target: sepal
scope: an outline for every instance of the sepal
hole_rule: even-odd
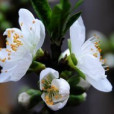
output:
[[[23,106],[26,108],[31,108],[37,104],[41,101],[41,92],[38,90],[30,89],[25,92],[20,93],[18,98],[18,102]]]
[[[86,99],[87,94],[85,93],[84,93],[80,95],[70,95],[68,103],[68,105],[72,105],[70,106],[74,105],[77,105],[85,101]]]
[[[31,96],[30,101],[29,107],[27,108],[31,108],[36,105],[40,102],[42,101],[41,96],[41,92],[38,90],[31,89],[27,91],[27,95],[28,94]]]
[[[43,50],[40,48],[36,53],[35,57],[34,58],[35,61],[37,59],[44,56],[45,55]]]
[[[30,65],[29,71],[34,72],[38,72],[44,69],[45,69],[45,65],[39,62],[35,61],[34,60],[31,66]]]
[[[81,70],[77,68],[75,63],[77,61],[73,58],[74,56],[71,57],[71,55],[70,55],[67,57],[67,60],[68,60],[68,65],[77,72],[78,75],[84,79],[85,79],[85,76],[84,73],[80,71]],[[73,59],[74,59],[74,60]],[[75,61],[74,61],[75,60]]]
[[[80,81],[80,77],[78,76],[73,76],[71,77],[67,80],[71,87],[71,88],[76,86]]]

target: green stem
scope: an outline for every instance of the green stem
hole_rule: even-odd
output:
[[[57,68],[58,60],[60,56],[61,52],[61,45],[62,44],[58,45],[54,43],[52,43],[51,46],[52,60],[52,64],[54,68]]]

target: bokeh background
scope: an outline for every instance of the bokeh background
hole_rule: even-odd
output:
[[[114,34],[114,0],[85,0],[83,4],[77,11],[80,10],[82,11],[82,15],[86,28],[87,36],[89,36],[93,33],[90,31],[99,31],[100,33],[96,32],[102,37],[103,43],[106,45],[101,46],[104,50],[102,55],[107,56],[108,54],[109,63],[108,63],[111,68],[110,69],[107,73],[108,74],[108,78],[111,82],[113,86],[114,84]],[[20,81],[16,82],[12,82],[1,84],[0,85],[0,114],[32,114],[33,112],[33,111],[25,111],[21,109],[17,102],[17,97],[20,90],[20,89],[25,88],[37,88],[36,86],[38,78],[39,77],[34,74],[30,74],[21,79]],[[78,106],[74,107],[67,107],[55,113],[56,114],[64,114],[62,113],[70,114],[68,113],[77,114],[114,114],[114,94],[113,90],[111,93],[107,93],[99,92],[92,87],[88,90],[87,94],[88,93],[87,99],[85,102]],[[33,12],[35,14],[34,10],[33,10],[29,1],[30,0],[0,0],[0,47],[4,47],[5,45],[5,37],[3,37],[3,33],[6,28],[13,27],[19,27],[18,22],[18,10],[21,8],[26,8]],[[47,34],[47,36],[43,48],[48,50],[49,52],[49,38]],[[49,0],[52,7],[55,6],[53,5],[59,1],[57,0]],[[62,50],[65,50],[67,47],[67,40],[65,40],[63,45]],[[70,0],[73,6],[73,4],[78,0]],[[34,110],[34,114],[39,110],[37,107]],[[67,32],[66,37],[66,38],[70,38]]]

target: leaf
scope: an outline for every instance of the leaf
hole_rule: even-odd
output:
[[[51,36],[51,40],[54,41],[56,40],[57,41],[63,40],[61,39],[63,35],[63,31],[65,26],[70,12],[70,8],[71,8],[69,0],[60,0],[60,3],[55,6],[52,12],[51,21],[50,26]]]
[[[83,2],[83,0],[79,0],[78,3],[77,1],[74,7],[72,10],[73,11],[79,7]]]
[[[48,29],[49,29],[49,25],[52,11],[50,6],[49,5],[48,1],[46,0],[31,0],[32,5],[34,9],[35,10],[38,17],[42,20],[44,24],[47,28]]]
[[[57,39],[60,34],[60,28],[61,14],[62,10],[61,5],[56,5],[53,10],[51,18],[50,27],[51,34],[51,38],[54,38],[52,39],[53,41],[56,37]]]
[[[70,17],[66,25],[66,27],[64,31],[64,33],[68,32],[66,31],[69,30],[69,29],[76,20],[80,17],[81,13],[82,12],[79,12]]]

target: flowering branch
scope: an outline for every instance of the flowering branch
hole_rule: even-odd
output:
[[[20,94],[18,98],[19,103],[26,107],[31,107],[35,105],[43,100],[47,107],[54,111],[61,109],[66,105],[76,105],[84,101],[87,95],[86,92],[90,85],[99,90],[105,92],[109,92],[112,90],[112,86],[108,80],[105,73],[105,69],[103,66],[105,61],[102,59],[100,54],[101,50],[99,46],[99,41],[98,37],[93,37],[85,41],[85,28],[80,12],[73,15],[72,12],[79,7],[83,0],[78,1],[73,9],[71,9],[71,5],[69,0],[60,0],[60,3],[56,5],[52,10],[50,6],[46,0],[31,0],[33,6],[37,14],[41,21],[37,19],[33,16],[31,12],[26,9],[19,9],[19,19],[20,29],[14,28],[7,29],[4,33],[7,37],[6,48],[0,49],[0,66],[2,67],[2,71],[0,75],[0,82],[17,81],[21,79],[26,73],[31,72],[36,73],[39,77],[38,83],[40,88],[37,90],[29,90],[25,92]],[[42,50],[41,48],[44,42],[45,36],[45,26],[48,31],[51,43],[50,47],[51,49],[51,55],[47,52]],[[68,41],[68,48],[65,52],[61,53],[61,48],[65,33],[68,31],[66,30],[70,30],[70,38]]]

